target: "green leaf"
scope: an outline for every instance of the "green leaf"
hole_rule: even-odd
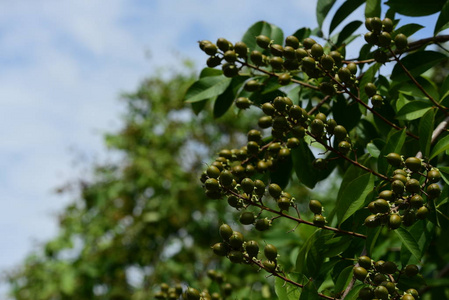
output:
[[[209,77],[204,77],[193,83],[188,89],[185,96],[185,102],[191,103],[200,101],[212,98],[221,94],[225,91],[233,79],[222,76],[207,76]]]
[[[433,14],[439,12],[443,7],[447,0],[434,0],[426,2],[425,3],[421,0],[390,0],[385,3],[392,9],[398,13],[407,16],[417,17],[418,16],[425,16]]]
[[[283,44],[283,34],[282,30],[278,27],[270,23],[263,21],[259,21],[252,25],[246,32],[243,36],[242,41],[247,45],[250,50],[256,50],[262,51],[263,49],[257,46],[255,38],[259,35],[263,35],[267,36],[273,40],[277,44]]]
[[[419,136],[420,150],[422,153],[424,157],[428,157],[430,152],[431,141],[432,133],[434,128],[434,124],[435,110],[431,109],[432,110],[428,110],[420,120],[419,125]]]
[[[301,41],[306,38],[310,36],[311,34],[311,29],[306,27],[304,27],[299,29],[292,35],[298,38]]]
[[[449,135],[446,136],[438,141],[437,143],[433,148],[429,159],[431,159],[435,157],[441,153],[449,149]]]
[[[338,277],[336,284],[335,282],[335,286],[334,290],[338,293],[342,292],[352,279],[353,266],[348,266],[342,271]]]
[[[319,28],[321,29],[322,27],[323,22],[331,8],[335,4],[336,0],[318,0],[318,2],[316,8],[316,16]]]
[[[437,33],[445,29],[449,28],[449,2],[446,2],[441,10],[434,29],[434,35],[437,35]]]
[[[380,151],[375,144],[371,143],[368,143],[367,146],[367,150],[370,154],[372,157],[377,158],[379,157],[380,153]]]
[[[312,163],[315,158],[312,152],[307,144],[303,140],[299,147],[292,150],[293,167],[298,178],[300,182],[310,188],[314,188],[318,180],[318,172],[312,165]]]
[[[388,138],[386,144],[382,150],[380,156],[378,160],[378,169],[381,174],[386,174],[389,167],[389,165],[387,161],[384,157],[390,153],[401,153],[401,150],[404,144],[406,137],[406,130],[404,129],[400,131],[395,131],[397,130],[393,129],[390,131],[392,132]]]
[[[423,98],[427,98],[427,97],[415,83],[411,81],[405,81],[407,82],[403,82],[398,85],[398,91],[406,95],[414,97],[416,99]],[[436,100],[439,99],[439,94],[435,85],[435,83],[426,78],[420,76],[414,79],[416,79],[416,80],[421,86],[432,98]]]
[[[213,111],[214,117],[217,118],[221,117],[229,109],[236,98],[237,92],[248,77],[244,76],[238,76],[232,78],[231,82],[224,92],[219,95],[215,101]]]
[[[421,117],[428,111],[432,108],[432,103],[429,101],[422,101],[417,100],[406,103],[398,112],[397,115],[397,119],[402,120],[407,120],[409,121],[417,119]]]
[[[368,0],[366,1],[365,12],[365,18],[374,17],[380,17],[381,15],[381,1],[379,0]]]
[[[364,206],[365,200],[369,193],[373,190],[375,177],[371,173],[367,173],[355,179],[348,184],[344,190],[340,189],[337,200],[338,206],[336,212],[339,223],[340,224],[342,223],[359,209]]]
[[[419,262],[421,258],[421,251],[416,241],[410,233],[405,229],[401,227],[393,231],[397,234],[397,235],[401,241],[403,246],[405,246],[412,254]]]
[[[351,36],[363,23],[363,22],[356,20],[357,21],[353,21],[345,26],[338,35],[338,37],[336,45],[343,45],[345,42],[347,45],[347,41]]]
[[[305,284],[301,293],[299,300],[320,300],[321,298],[319,297],[317,289],[313,281],[311,280]]]
[[[300,296],[301,292],[299,288],[287,283],[282,279],[278,277],[275,277],[275,292],[279,299],[293,300],[297,300]]]
[[[358,299],[358,297],[359,291],[365,286],[362,284],[358,284],[354,285],[350,292],[347,295],[344,299],[347,300],[354,300]]]
[[[418,31],[424,28],[422,25],[414,23],[409,23],[411,24],[406,24],[394,30],[393,39],[397,34],[401,33],[409,37],[411,36]]]
[[[329,30],[329,34],[332,33],[335,28],[362,4],[365,3],[365,0],[346,0],[335,13],[330,25]]]
[[[369,256],[372,256],[375,246],[382,229],[381,227],[377,227],[373,228],[367,228],[367,233],[366,231],[367,238],[365,243],[368,257]]]
[[[434,51],[420,51],[408,55],[399,61],[401,62],[410,73],[413,77],[417,77],[443,60],[447,58],[444,54]],[[392,72],[391,79],[395,81],[405,81],[409,78],[402,68],[398,62],[394,67]]]

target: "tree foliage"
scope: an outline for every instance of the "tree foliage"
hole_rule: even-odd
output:
[[[449,117],[449,81],[447,74],[448,51],[443,47],[449,36],[437,35],[449,25],[449,7],[445,1],[435,1],[424,7],[421,1],[388,1],[385,14],[380,1],[349,1],[318,0],[316,11],[318,26],[314,31],[304,26],[286,37],[279,27],[264,21],[253,24],[238,42],[232,43],[221,37],[216,42],[202,41],[198,45],[209,57],[197,80],[182,75],[166,81],[153,78],[143,83],[137,92],[126,96],[128,107],[125,129],[106,138],[108,145],[124,154],[123,162],[95,167],[94,180],[79,182],[80,200],[68,208],[61,217],[61,235],[44,246],[45,250],[30,257],[21,268],[8,275],[15,299],[271,299],[444,299],[449,297],[449,248],[445,238],[449,229],[449,138],[447,132]],[[401,15],[415,17],[435,14],[434,36],[413,41],[413,34],[423,28],[422,24],[400,24]],[[360,6],[364,6],[365,20],[352,20],[348,17]],[[346,57],[346,51],[356,43],[362,41],[357,57]],[[186,109],[181,101],[182,96],[193,110]],[[363,38],[357,34],[364,24]]]

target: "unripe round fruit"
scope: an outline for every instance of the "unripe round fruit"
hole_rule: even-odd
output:
[[[231,236],[232,236],[233,232],[232,228],[230,226],[226,224],[222,224],[219,228],[219,233],[220,235],[224,241],[228,241]]]
[[[317,59],[322,57],[321,56],[325,53],[324,52],[323,48],[320,44],[316,43],[312,45],[311,49],[311,53],[313,57]]]
[[[399,180],[403,183],[405,184],[407,181],[407,177],[401,174],[396,174],[391,178],[394,180]]]
[[[347,68],[345,67],[339,69],[338,74],[339,78],[345,83],[349,83],[351,81],[352,75],[351,71]]]
[[[252,129],[247,133],[247,137],[248,141],[252,141],[259,142],[262,138],[261,132],[258,130]]]
[[[278,158],[281,159],[285,159],[289,157],[291,153],[289,149],[287,148],[284,148],[280,149],[280,150],[278,154]]]
[[[287,147],[292,149],[295,148],[299,147],[300,143],[299,139],[295,137],[294,137],[287,139]]]
[[[269,166],[267,162],[263,160],[259,160],[261,161],[258,161],[257,166],[256,168],[259,173],[261,173],[265,172],[268,168]]]
[[[413,172],[417,172],[420,171],[422,164],[421,159],[414,157],[410,157],[405,160],[405,164],[408,169]]]
[[[402,221],[404,226],[409,226],[413,225],[416,220],[416,216],[414,212],[415,211],[409,210],[407,211],[406,211],[403,217]]]
[[[325,159],[319,158],[317,159],[316,159],[312,162],[312,166],[317,169],[319,170],[323,170],[326,169],[327,165],[327,161]]]
[[[429,211],[427,207],[425,206],[423,206],[419,208],[416,213],[416,217],[421,220],[426,219],[429,213]]]
[[[263,263],[264,268],[269,272],[274,272],[276,269],[276,262],[268,260],[265,260]]]
[[[320,91],[324,94],[330,96],[334,95],[336,91],[332,83],[328,82],[322,82],[319,86]]]
[[[248,178],[244,178],[241,182],[240,184],[242,188],[242,189],[245,193],[249,194],[253,191],[254,187],[254,183],[252,179]]]
[[[380,198],[384,199],[388,201],[393,200],[394,196],[393,192],[390,190],[385,190],[379,193],[379,198]]]
[[[204,50],[205,53],[212,56],[216,54],[218,50],[217,46],[211,43],[209,43],[205,45],[203,50]]]
[[[373,279],[373,282],[377,285],[381,284],[382,282],[386,280],[386,276],[383,274],[379,273],[375,275]],[[383,266],[382,267],[383,269]]]
[[[407,37],[404,34],[400,33],[396,35],[395,40],[394,38],[395,44],[397,49],[402,50],[406,49],[408,45]]]
[[[291,199],[290,199],[286,197],[281,197],[277,200],[277,204],[280,210],[288,210],[291,204]]]
[[[382,271],[382,267],[385,262],[386,261],[380,260],[378,262],[377,260],[374,264],[374,268],[375,266],[376,271],[380,272]]]
[[[383,99],[381,95],[375,94],[377,95],[375,95],[371,98],[371,102],[373,106],[373,107],[377,107],[377,108],[382,106],[383,102]]]
[[[404,183],[400,180],[394,180],[391,184],[391,189],[397,194],[402,194],[404,190]]]
[[[385,287],[386,287],[389,293],[390,294],[394,294],[396,289],[396,287],[395,283],[387,281],[384,281],[380,284]]]
[[[406,276],[411,277],[413,277],[417,275],[419,271],[419,269],[416,265],[412,264],[406,266],[404,271],[405,271]]]
[[[332,70],[335,64],[335,62],[331,55],[323,55],[321,58],[320,62],[323,68],[323,69],[328,71]]]
[[[221,172],[220,171],[216,166],[211,165],[211,166],[208,167],[206,171],[208,176],[211,178],[217,178],[219,177]]]
[[[248,52],[248,48],[246,44],[245,43],[240,41],[235,43],[234,48],[235,52],[237,53],[239,57],[245,58],[246,57]]]
[[[232,45],[229,41],[223,38],[219,38],[218,40],[217,38],[216,46],[217,44],[218,48],[224,52],[228,51]]]
[[[226,77],[235,77],[237,74],[238,76],[238,69],[236,65],[231,63],[226,63],[222,65],[222,67],[223,75]]]
[[[397,168],[401,166],[403,162],[402,163],[402,159],[401,155],[400,155],[396,153],[389,153],[386,157],[387,160],[390,165]]]
[[[251,240],[245,243],[245,249],[249,257],[257,257],[259,250],[259,246],[257,242],[253,240]]]
[[[305,38],[303,41],[303,45],[305,49],[311,49],[314,44],[316,44],[316,41],[314,39],[310,38]]]
[[[382,273],[387,274],[393,274],[397,271],[397,267],[395,263],[390,261],[388,261],[384,263],[382,267]]]
[[[342,141],[346,138],[347,134],[347,132],[344,126],[340,125],[336,125],[334,129],[334,135],[336,140],[338,141]]]
[[[388,295],[389,293],[387,288],[383,286],[377,286],[374,290],[374,294],[376,298],[384,300],[384,299],[388,299]]]
[[[271,41],[272,40],[268,37],[264,35],[260,35],[256,37],[256,42],[258,46],[264,49],[268,49],[269,45]]]
[[[229,241],[228,242],[232,248],[237,249],[241,248],[242,245],[244,241],[244,237],[243,236],[240,232],[236,231],[233,231],[232,235],[229,237]]]
[[[325,114],[323,113],[318,113],[317,115],[316,113],[315,119],[318,119],[322,121],[323,123],[326,122],[326,118],[327,118]]]
[[[263,195],[265,192],[265,183],[261,180],[258,179],[254,181],[255,189],[255,193],[258,195]]]
[[[419,292],[415,289],[411,288],[412,289],[409,289],[405,292],[411,295],[416,298],[420,297],[419,296]]]
[[[419,181],[413,178],[407,180],[406,185],[406,191],[409,193],[418,193],[420,190],[420,185]]]
[[[364,36],[365,41],[370,45],[374,45],[378,43],[378,37],[376,33],[371,32],[367,32]]]
[[[274,184],[270,184],[268,188],[268,191],[271,196],[276,199],[279,198],[282,192],[282,190],[280,186],[276,184],[272,183]]]
[[[213,56],[209,57],[206,63],[209,68],[213,68],[221,64],[221,58],[217,56]]]
[[[379,35],[378,40],[379,46],[384,47],[389,47],[392,41],[391,35],[387,32],[383,32]]]
[[[424,199],[418,194],[414,194],[410,199],[410,205],[415,208],[421,208],[424,203]]]
[[[253,92],[259,89],[260,87],[260,85],[258,81],[254,80],[248,80],[250,81],[246,82],[244,88],[246,91]]]
[[[249,225],[254,223],[255,219],[254,213],[252,212],[243,212],[240,216],[239,220],[241,224],[245,225]]]
[[[370,82],[371,83],[367,83],[364,88],[365,92],[366,93],[368,97],[370,97],[374,96],[377,92],[377,88],[374,84]]]
[[[263,55],[260,51],[254,50],[252,52],[251,50],[250,57],[251,61],[257,66],[263,65]]]
[[[394,175],[399,174],[404,176],[407,177],[408,173],[403,169],[395,169],[393,172]]]
[[[379,49],[380,50],[375,51],[373,56],[376,62],[383,64],[386,64],[384,63],[388,62],[388,54],[383,51]]]
[[[186,297],[187,300],[198,300],[200,299],[200,295],[199,291],[191,287],[188,287],[185,293]]]
[[[301,48],[299,48],[295,50],[296,56],[296,57],[300,62],[303,58],[308,57],[308,53],[305,49]]]
[[[286,47],[287,46],[289,46],[295,49],[299,47],[300,44],[298,38],[294,36],[287,36],[285,40]]]
[[[228,252],[228,247],[223,243],[217,243],[212,246],[213,253],[219,256],[226,256]]]
[[[205,185],[206,189],[211,191],[215,191],[219,190],[220,187],[217,179],[213,178],[210,178],[206,180]]]
[[[352,62],[348,64],[347,63],[347,67],[350,71],[352,75],[355,75],[357,73],[358,69],[356,64]]]
[[[351,146],[348,142],[344,141],[342,141],[338,144],[338,148],[339,152],[340,152],[345,155],[351,150]]]
[[[365,268],[358,266],[360,267],[354,267],[353,269],[353,273],[355,278],[361,281],[364,281],[368,274],[367,270]]]
[[[382,20],[383,30],[383,31],[388,32],[394,31],[393,30],[394,25],[392,20],[388,18],[386,18]]]
[[[283,47],[281,45],[277,44],[271,44],[270,46],[270,50],[272,55],[282,57],[283,55]]]
[[[199,42],[199,46],[202,51],[204,51],[204,49],[207,44],[211,44],[211,41],[205,40],[203,40]]]
[[[372,267],[372,261],[370,257],[366,256],[361,256],[358,258],[358,262],[360,266],[367,270],[371,269]]]
[[[307,70],[311,70],[315,68],[315,59],[307,56],[302,59],[302,63],[303,69]]]
[[[271,116],[275,113],[275,109],[274,107],[271,103],[267,102],[262,105],[262,110],[266,115]]]
[[[283,64],[283,67],[287,70],[297,70],[299,67],[299,61],[295,58],[293,59],[286,59]]]
[[[269,62],[273,70],[282,70],[283,68],[284,60],[280,57],[272,57],[271,59],[270,57],[270,62]]]
[[[242,109],[246,109],[250,107],[252,103],[248,98],[244,97],[240,97],[235,100],[235,105],[236,103],[237,108]]]
[[[258,219],[255,224],[255,226],[256,230],[261,231],[265,231],[269,229],[270,225],[270,221],[268,219],[264,218],[265,219]]]
[[[237,55],[235,51],[233,50],[229,50],[224,53],[223,57],[226,61],[230,63],[234,63],[237,59]]]
[[[271,126],[272,124],[272,117],[270,116],[264,116],[260,118],[258,122],[258,126],[262,128],[267,128]]]
[[[402,222],[401,217],[397,214],[391,214],[389,218],[388,224],[389,228],[393,230],[399,228]]]
[[[310,125],[311,133],[316,136],[320,138],[324,131],[324,124],[322,120],[318,119],[314,119],[311,123]]]
[[[375,17],[373,18],[372,18],[370,24],[373,31],[380,32],[382,29],[382,22],[380,18],[376,17]]]
[[[305,134],[305,129],[304,127],[300,125],[295,125],[291,130],[292,135],[297,138],[300,139],[304,138]]]
[[[357,296],[363,300],[371,300],[374,296],[374,294],[370,287],[364,287],[359,291],[359,295]]]
[[[276,154],[278,153],[281,148],[281,144],[277,142],[274,143],[273,143],[268,147],[268,151],[273,153]]]
[[[309,205],[309,209],[315,214],[321,214],[322,212],[322,204],[317,200],[310,200]]]
[[[239,208],[243,207],[243,203],[239,200],[239,198],[233,195],[232,195],[230,196],[229,196],[227,201],[230,206],[235,208]]]
[[[427,178],[430,183],[436,183],[441,180],[441,175],[439,171],[435,169],[431,170],[427,173]]]
[[[374,206],[377,212],[380,213],[385,213],[389,211],[390,209],[390,207],[387,201],[383,199],[378,199],[374,201]]]
[[[267,244],[264,248],[264,254],[267,259],[271,261],[275,261],[277,257],[278,254],[277,249],[274,245],[270,244]]]
[[[278,81],[279,84],[285,86],[283,85],[288,85],[291,81],[291,77],[289,73],[284,73],[280,75],[279,74]]]
[[[404,295],[399,299],[404,300],[415,300],[415,296],[414,298],[413,296],[409,294],[406,294]]]
[[[342,62],[342,56],[340,52],[336,51],[331,51],[329,54],[333,59],[335,63],[336,66],[341,66]]]
[[[372,228],[376,227],[381,224],[380,223],[379,219],[375,216],[377,215],[371,215],[367,217],[364,222],[364,225],[370,228]]]
[[[325,219],[322,215],[318,214],[317,213],[314,217],[313,222],[313,224],[317,226],[322,227],[326,224],[326,220]]]
[[[335,130],[335,129],[337,126],[337,122],[333,119],[329,119],[326,121],[327,127],[327,133],[330,134],[334,134]]]
[[[430,184],[427,188],[427,190],[426,190],[429,197],[429,198],[433,199],[439,197],[441,193],[441,190],[438,184],[434,183],[432,184]]]
[[[296,53],[295,48],[294,48],[290,46],[285,46],[283,50],[283,56],[287,59],[296,59]]]
[[[233,263],[239,263],[243,262],[244,257],[242,252],[241,251],[237,251],[231,250],[228,256],[229,260]]]

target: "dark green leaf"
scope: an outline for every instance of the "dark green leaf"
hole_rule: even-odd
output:
[[[314,188],[318,180],[318,172],[312,165],[312,163],[315,158],[308,145],[303,140],[299,147],[292,150],[293,167],[300,182],[310,188]]]
[[[197,102],[215,97],[219,95],[224,92],[231,82],[232,79],[222,76],[207,76],[209,77],[204,77],[193,83],[188,89],[185,96],[185,101],[189,103]]]
[[[437,33],[445,29],[449,28],[449,2],[446,2],[441,10],[434,29],[434,35],[437,35]]]
[[[433,148],[431,152],[430,159],[434,158],[435,157],[441,153],[449,149],[449,135],[446,136],[438,141],[437,143]]]
[[[313,281],[311,280],[305,284],[301,293],[299,300],[320,300],[321,298],[319,297],[317,289]]]
[[[405,229],[401,227],[394,231],[402,242],[402,246],[406,247],[419,262],[421,258],[421,251],[416,241],[410,233]]]
[[[288,158],[281,161],[278,161],[278,165],[275,171],[271,172],[270,173],[271,182],[274,183],[278,184],[281,188],[285,188],[289,182],[291,177],[292,171],[293,166],[291,157],[288,157]]]
[[[337,122],[339,124],[345,127],[348,132],[357,125],[361,117],[360,107],[361,106],[354,102],[348,104],[348,100],[341,94],[337,96],[337,101],[333,105],[333,112],[334,118]]]
[[[402,120],[407,120],[409,121],[417,119],[421,117],[428,111],[432,108],[432,103],[429,101],[422,101],[417,100],[406,103],[398,112],[397,115],[397,119]]]
[[[434,0],[426,2],[425,3],[421,0],[390,0],[385,3],[392,9],[398,13],[407,16],[415,16],[413,17],[430,15],[440,11],[447,0]]]
[[[344,299],[347,300],[354,300],[358,299],[358,297],[359,291],[365,286],[362,284],[355,284],[351,290]]]
[[[316,16],[319,28],[321,29],[323,22],[327,15],[330,10],[336,1],[337,0],[318,0],[317,6],[316,9]]]
[[[420,150],[422,153],[424,157],[428,157],[430,152],[431,140],[432,132],[434,128],[434,122],[435,112],[432,108],[431,110],[427,111],[424,115],[420,120],[419,125],[419,136]]]
[[[275,277],[275,291],[278,298],[279,299],[293,300],[297,300],[300,296],[301,292],[298,287],[296,287],[290,284],[288,284],[282,279],[278,277]]]
[[[340,7],[336,12],[331,22],[329,30],[329,34],[333,32],[336,27],[343,21],[354,11],[361,5],[366,1],[364,0],[346,0]]]
[[[376,227],[374,228],[367,228],[366,236],[367,234],[366,245],[367,255],[370,256],[372,256],[372,254],[375,248],[376,243],[381,232],[382,228],[380,227]]]
[[[231,106],[236,97],[238,91],[241,87],[243,83],[247,78],[243,76],[239,76],[232,78],[231,83],[223,93],[219,95],[215,101],[213,111],[214,117],[217,118],[221,117]]]
[[[192,110],[193,110],[196,115],[198,115],[204,108],[208,101],[209,100],[204,100],[200,101],[191,103]]]
[[[408,37],[412,36],[415,33],[421,29],[425,28],[422,25],[413,23],[408,23],[410,24],[405,24],[405,25],[398,28],[394,31],[393,37],[394,37],[398,34],[401,33],[407,36]]]
[[[416,99],[423,98],[427,98],[427,97],[417,86],[414,82],[410,81],[405,81],[407,82],[403,82],[398,85],[398,90],[402,93],[406,95],[414,97]],[[426,78],[420,76],[414,79],[416,79],[416,80],[421,86],[432,98],[436,100],[439,99],[439,94],[435,85],[435,83]]]
[[[299,29],[292,35],[298,38],[301,41],[306,38],[310,36],[311,34],[311,29],[306,27],[304,27]]]
[[[343,223],[349,217],[362,207],[364,206],[365,200],[369,193],[373,190],[375,177],[371,173],[367,173],[350,182],[344,190],[340,189],[337,200],[338,206],[336,212],[337,217],[339,224]]]
[[[363,23],[364,22],[359,21],[355,20],[357,21],[353,21],[345,26],[338,35],[338,37],[336,45],[339,46],[344,44],[348,44],[347,40]]]
[[[401,62],[404,66],[410,73],[412,76],[417,77],[443,60],[447,58],[444,54],[434,51],[420,51],[408,55],[401,60]],[[405,81],[409,78],[402,68],[399,63],[394,66],[392,73],[391,79],[395,81]]]
[[[381,1],[379,0],[368,0],[366,1],[365,12],[365,18],[374,17],[380,17],[381,13]]]
[[[267,36],[273,40],[277,44],[283,44],[283,34],[282,30],[278,27],[274,25],[264,21],[259,21],[251,26],[246,32],[243,36],[242,41],[247,45],[250,50],[258,49],[260,51],[264,50],[257,46],[255,38],[259,35],[263,35]]]
[[[334,288],[335,292],[339,293],[344,291],[345,287],[348,285],[351,280],[353,276],[352,274],[354,266],[348,266],[342,271],[338,277],[337,281]]]

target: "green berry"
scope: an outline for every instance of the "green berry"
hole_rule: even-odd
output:
[[[221,172],[220,171],[216,166],[211,165],[211,166],[208,167],[206,171],[208,176],[211,178],[217,178],[219,177]]]
[[[303,45],[305,49],[311,49],[314,44],[316,44],[316,41],[314,39],[310,38],[305,38],[303,41]]]
[[[374,96],[377,92],[377,87],[372,83],[367,83],[364,88],[365,92],[366,93],[368,97],[370,97]]]
[[[264,268],[269,272],[275,272],[276,268],[276,262],[267,260],[266,259],[263,263]]]
[[[416,214],[417,219],[424,220],[422,219],[426,219],[429,214],[429,211],[427,207],[425,206],[420,207],[417,211]]]
[[[229,50],[224,53],[223,57],[226,61],[230,63],[234,63],[237,59],[237,53],[233,50]]]
[[[292,48],[296,49],[298,48],[300,44],[298,38],[297,38],[294,36],[287,36],[285,40],[285,45],[288,46],[292,47]]]
[[[387,274],[393,274],[397,271],[397,267],[395,263],[390,261],[388,261],[384,263],[382,267],[382,273]]]
[[[228,256],[229,260],[233,263],[239,263],[243,262],[244,258],[244,256],[242,252],[241,251],[237,251],[233,250],[232,252],[231,250]]]
[[[395,44],[397,49],[402,50],[406,49],[408,45],[407,35],[406,37],[403,33],[398,33],[400,34],[397,34],[394,40]]]
[[[226,256],[228,253],[228,247],[223,243],[217,243],[212,246],[213,253],[219,256]]]
[[[244,241],[244,237],[243,236],[240,232],[236,231],[233,231],[232,235],[229,238],[228,242],[233,249],[240,249]]]
[[[392,189],[394,193],[401,195],[403,193],[404,189],[404,185],[403,181],[399,180],[394,180],[391,184],[391,189]]]
[[[387,288],[383,286],[379,285],[381,286],[377,286],[374,290],[374,294],[376,298],[384,300],[388,299],[388,297],[389,293]]]
[[[245,58],[247,57],[248,49],[247,45],[243,42],[236,42],[234,46],[234,50],[238,55],[240,57]]]
[[[405,271],[406,276],[411,277],[413,277],[417,275],[419,271],[419,269],[416,265],[412,264],[406,266],[404,271]]]
[[[346,138],[347,134],[346,128],[341,125],[336,125],[334,129],[334,135],[336,140],[338,141],[342,141]]]
[[[311,53],[313,57],[317,59],[321,58],[321,57],[324,53],[323,47],[320,44],[316,43],[312,45],[311,49]]]
[[[386,157],[388,163],[394,167],[398,168],[398,167],[402,166],[402,159],[401,155],[400,155],[396,153],[389,153]]]
[[[353,273],[355,278],[361,281],[364,281],[368,274],[367,270],[365,268],[358,266],[360,267],[354,267],[353,269]]]
[[[236,103],[237,108],[242,109],[248,109],[251,105],[252,103],[248,98],[244,97],[240,97],[235,100],[235,105]]]
[[[205,53],[212,56],[216,54],[218,50],[217,46],[215,44],[209,43],[205,45],[203,49]]]
[[[270,46],[270,50],[272,55],[281,57],[283,56],[283,52],[284,50],[282,46],[278,44],[271,44]]]
[[[264,49],[268,49],[270,42],[271,44],[271,39],[268,37],[264,35],[260,35],[256,37],[256,42],[258,46]]]
[[[239,220],[241,224],[246,225],[253,224],[255,220],[255,217],[253,212],[243,212],[240,216]]]
[[[251,50],[250,57],[251,61],[257,66],[263,65],[263,55],[260,51],[254,50],[252,52]]]
[[[277,249],[274,245],[270,244],[267,244],[264,248],[264,254],[267,259],[271,261],[275,261],[277,257],[278,254]]]
[[[322,120],[318,119],[314,119],[311,123],[310,125],[311,133],[317,137],[320,138],[324,131],[324,124]]]
[[[432,184],[430,184],[427,188],[427,190],[426,190],[429,197],[429,198],[434,199],[440,196],[441,192],[440,186],[438,184],[434,183]]]
[[[317,226],[322,227],[326,224],[326,220],[325,219],[322,215],[318,214],[317,213],[314,217],[313,222],[313,224]]]
[[[391,35],[387,32],[383,31],[378,37],[378,40],[379,46],[384,47],[389,47],[392,41]]]
[[[191,287],[188,287],[185,293],[186,297],[187,300],[198,300],[200,299],[200,295],[199,291]]]
[[[260,118],[258,122],[259,127],[263,128],[267,128],[271,126],[272,125],[272,121],[273,121],[271,116],[264,116]]]
[[[222,224],[219,228],[219,233],[220,235],[224,241],[228,241],[231,236],[232,236],[233,232],[232,228],[230,226],[226,224]]]
[[[386,18],[382,20],[383,30],[383,31],[388,32],[394,31],[393,30],[393,26],[394,27],[393,21],[389,18]]]
[[[358,259],[358,264],[365,269],[368,270],[372,268],[372,261],[370,257],[366,256],[360,256]]]
[[[261,231],[265,231],[269,229],[271,222],[266,218],[262,219],[258,219],[255,224],[255,226],[256,230]]]
[[[225,52],[229,50],[232,45],[229,41],[223,38],[218,38],[216,44],[221,51]]]
[[[321,214],[322,212],[322,205],[320,201],[316,200],[310,200],[309,205],[309,209],[315,214]]]
[[[253,240],[251,240],[245,243],[245,249],[249,257],[257,257],[259,250],[259,246],[257,242]]]
[[[283,85],[288,85],[291,81],[291,77],[289,73],[284,73],[280,75],[279,74],[278,81],[279,84],[285,86]]]
[[[276,199],[280,197],[282,192],[282,190],[280,186],[274,183],[272,184],[270,184],[268,188],[268,191],[271,196]]]
[[[402,221],[401,217],[397,214],[391,214],[388,220],[388,224],[389,228],[393,230],[399,228],[402,222]]]
[[[414,157],[410,157],[405,160],[405,164],[408,169],[413,172],[417,172],[420,171],[422,164],[421,159],[419,158]]]
[[[433,169],[433,170],[428,171],[427,176],[428,181],[431,183],[436,183],[441,180],[441,175],[439,171],[437,169]]]
[[[328,71],[332,70],[335,64],[335,62],[331,55],[323,55],[321,58],[320,62],[324,70]]]
[[[364,222],[364,225],[370,228],[372,228],[376,227],[380,225],[380,220],[375,216],[377,215],[371,215],[367,217]]]

